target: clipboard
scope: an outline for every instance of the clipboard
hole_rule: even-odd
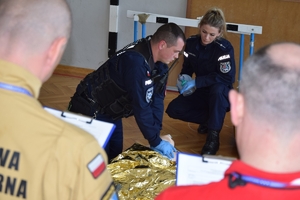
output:
[[[78,127],[84,130],[94,136],[97,141],[102,148],[105,148],[115,128],[115,124],[97,120],[90,117],[85,116],[65,111],[61,111],[53,109],[48,107],[44,107],[45,110],[51,114],[61,119]]]
[[[204,156],[193,154],[178,152],[177,157],[176,181],[176,186],[191,185],[202,185],[207,184],[213,182],[217,182],[224,178],[224,174],[227,169],[236,158],[225,157],[221,156],[216,156],[206,155]]]

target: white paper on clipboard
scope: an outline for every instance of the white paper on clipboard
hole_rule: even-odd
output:
[[[235,158],[231,158],[218,156],[204,156],[204,157],[200,155],[183,153],[179,152],[177,155],[176,183],[176,185],[201,185],[219,181],[224,178],[224,174]]]
[[[109,140],[115,128],[115,125],[111,123],[96,120],[90,117],[88,117],[65,111],[61,111],[53,109],[48,107],[44,107],[45,110],[57,117],[80,128],[81,128],[89,133],[94,136],[102,148],[106,148],[105,147]]]

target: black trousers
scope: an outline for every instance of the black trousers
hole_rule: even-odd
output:
[[[220,131],[222,128],[224,120],[226,113],[230,110],[230,106],[229,102],[228,95],[230,88],[224,84],[218,83],[208,87],[202,88],[198,88],[192,95],[188,96],[179,95],[179,96],[170,102],[165,112],[172,118],[194,123],[201,124],[207,124],[209,130],[213,130]]]

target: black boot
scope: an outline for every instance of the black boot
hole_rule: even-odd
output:
[[[208,132],[208,128],[206,124],[200,124],[197,130],[199,132],[197,133],[204,134]]]
[[[203,147],[201,153],[202,155],[206,154],[211,155],[215,155],[216,153],[219,149],[219,131],[212,130],[208,130],[208,133],[205,145]]]

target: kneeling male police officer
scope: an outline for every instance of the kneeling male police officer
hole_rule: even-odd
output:
[[[178,57],[185,43],[185,36],[181,28],[173,23],[167,23],[158,28],[154,34],[138,41],[128,45],[111,57],[95,71],[87,75],[79,84],[74,95],[71,99],[69,106],[70,111],[79,113],[90,116],[103,121],[114,123],[116,127],[105,149],[110,161],[123,151],[123,141],[122,118],[134,115],[136,121],[143,135],[148,141],[152,149],[169,158],[173,158],[173,153],[175,149],[169,142],[165,141],[160,138],[160,131],[162,127],[162,121],[164,109],[163,101],[165,96],[166,85],[168,69],[168,64]]]

